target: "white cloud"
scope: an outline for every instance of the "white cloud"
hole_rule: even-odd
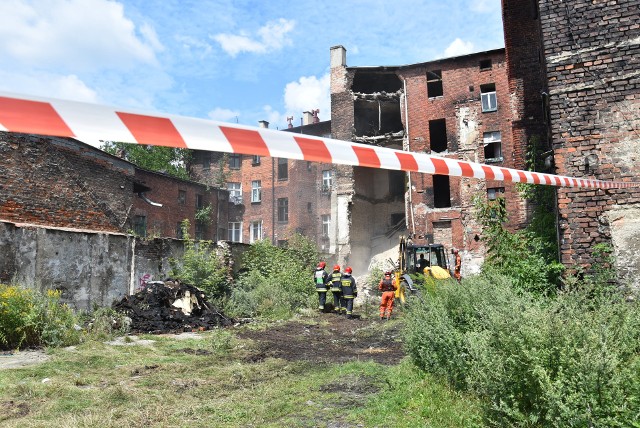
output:
[[[469,6],[472,11],[482,13],[488,13],[493,12],[501,8],[500,0],[470,0]]]
[[[474,52],[474,46],[472,42],[466,42],[460,39],[461,38],[457,38],[444,50],[444,57],[452,57],[456,56],[465,55]]]
[[[124,15],[124,9],[122,3],[105,0],[37,0],[28,1],[12,0],[2,0],[0,4],[0,15],[3,23],[0,27],[0,55],[5,60],[19,61],[24,64],[44,68],[51,66],[62,66],[71,69],[129,68],[141,63],[146,64],[157,64],[155,54],[163,48],[151,26],[144,25],[136,31],[136,25]]]
[[[0,89],[12,92],[37,95],[45,94],[49,97],[65,99],[76,101],[96,103],[100,101],[96,92],[85,84],[80,78],[75,75],[55,75],[47,73],[37,72],[14,74],[6,72],[0,72]]]
[[[309,111],[313,109],[320,109],[319,117],[322,121],[330,119],[331,110],[330,107],[330,76],[328,73],[319,78],[315,76],[301,77],[296,81],[288,83],[285,88],[284,95],[285,107],[289,115],[293,114],[296,117],[300,117],[304,111]]]
[[[282,49],[284,46],[291,45],[292,41],[287,37],[288,33],[292,31],[295,26],[295,21],[281,18],[276,21],[271,21],[257,31],[257,38],[253,38],[245,32],[242,32],[238,35],[222,33],[211,37],[220,44],[223,50],[233,57],[244,52],[262,54]]]
[[[221,108],[216,108],[211,111],[206,115],[213,120],[225,122],[231,122],[231,121],[235,122],[237,117],[241,114],[238,111]]]

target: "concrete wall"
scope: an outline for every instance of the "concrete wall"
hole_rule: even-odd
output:
[[[47,228],[31,225],[23,225],[0,221],[0,282],[17,284],[42,291],[50,289],[61,290],[62,301],[80,310],[91,310],[95,306],[110,306],[112,302],[132,293],[146,281],[165,279],[169,275],[171,258],[180,258],[184,252],[183,241],[169,238],[162,239],[144,240],[128,235],[112,233]],[[237,244],[222,250],[225,254],[224,262],[233,267],[238,266],[238,259],[247,246]]]

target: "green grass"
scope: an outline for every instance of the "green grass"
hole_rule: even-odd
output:
[[[384,366],[371,362],[356,362],[322,365],[269,358],[257,363],[246,362],[251,352],[251,343],[234,337],[232,329],[202,333],[202,339],[179,340],[167,337],[144,336],[157,342],[150,345],[115,346],[93,341],[84,343],[73,349],[53,349],[49,360],[36,366],[0,371],[0,425],[8,427],[47,427],[51,426],[80,427],[181,427],[204,426],[229,427],[325,427],[329,425],[375,427],[469,427],[480,426],[479,405],[474,399],[453,393],[443,384],[421,373],[407,360],[395,366]]]

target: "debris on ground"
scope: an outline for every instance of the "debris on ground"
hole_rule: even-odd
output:
[[[135,333],[170,333],[190,331],[202,331],[218,327],[232,325],[234,320],[228,318],[210,303],[207,300],[204,292],[196,287],[173,280],[148,282],[131,296],[127,296],[111,305],[114,309],[128,316],[131,320],[130,330]]]

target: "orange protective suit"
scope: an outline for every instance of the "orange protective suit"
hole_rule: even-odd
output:
[[[391,274],[384,273],[385,275],[379,284],[379,290],[383,291],[382,295],[380,307],[380,318],[388,320],[391,316],[393,308],[394,299],[395,295],[395,291],[398,287],[395,278],[392,278]]]

